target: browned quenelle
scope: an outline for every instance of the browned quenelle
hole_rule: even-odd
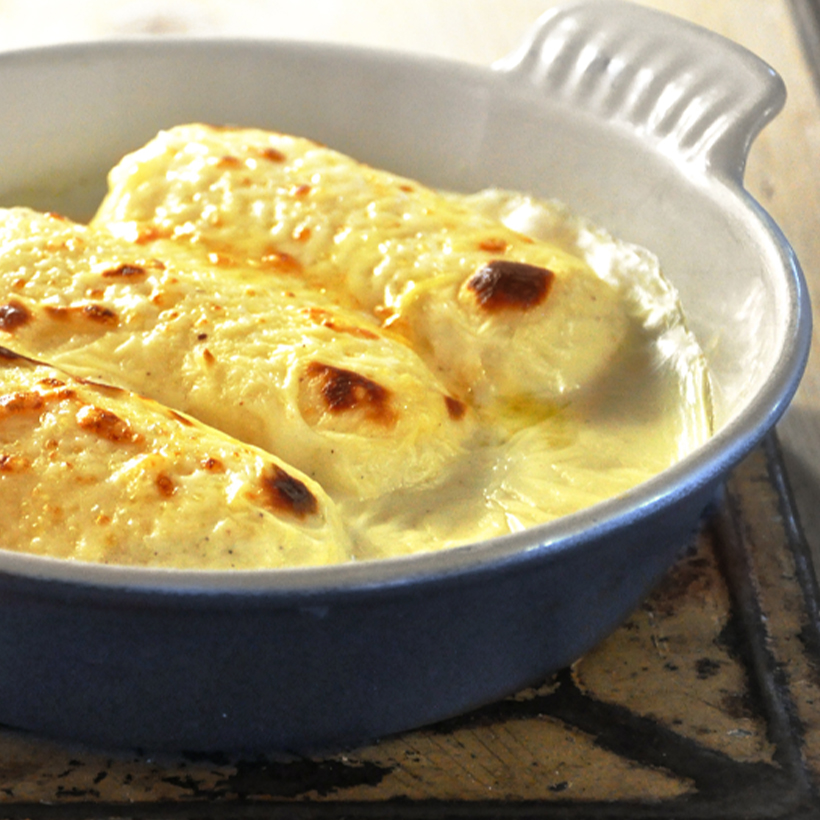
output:
[[[98,562],[174,567],[250,568],[320,564],[348,560],[352,543],[334,504],[314,482],[271,456],[133,393],[81,379],[0,346],[0,513],[3,521],[15,523],[0,534],[2,548]]]
[[[618,290],[595,275],[580,258],[515,231],[459,201],[410,180],[371,167],[308,139],[253,129],[227,129],[195,124],[170,129],[124,160],[110,173],[110,190],[93,224],[149,247],[158,238],[173,239],[219,258],[265,270],[287,271],[294,281],[325,290],[340,302],[366,310],[411,343],[455,397],[481,407],[528,397],[547,402],[560,401],[599,378],[618,354],[630,328]]]
[[[63,219],[22,209],[0,211],[0,340],[71,370],[75,375],[110,381],[148,396],[274,454],[319,481],[335,497],[371,498],[380,494],[423,484],[443,475],[471,437],[475,426],[469,411],[452,412],[458,402],[411,347],[364,314],[335,304],[327,297],[299,286],[290,275],[225,267],[177,243],[165,242],[142,247]]]

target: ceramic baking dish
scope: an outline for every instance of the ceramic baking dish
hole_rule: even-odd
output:
[[[596,2],[559,7],[540,19],[518,49],[490,68],[391,53],[288,42],[162,39],[51,48],[0,55],[0,201],[87,216],[103,193],[105,170],[164,127],[188,121],[252,125],[307,135],[366,161],[441,187],[466,191],[494,185],[557,198],[624,238],[653,249],[679,292],[690,322],[709,359],[717,389],[715,437],[681,463],[625,495],[546,526],[441,553],[320,569],[215,573],[95,566],[0,551],[0,723],[105,746],[177,749],[327,749],[426,724],[504,696],[573,661],[617,626],[673,562],[727,473],[776,422],[796,389],[810,345],[810,309],[798,263],[780,231],[741,185],[749,143],[785,101],[782,80],[756,57],[711,33],[637,6]]]

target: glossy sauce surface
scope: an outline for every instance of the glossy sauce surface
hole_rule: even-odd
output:
[[[295,136],[194,125],[166,131],[111,171],[109,194],[89,227],[20,208],[0,213],[0,344],[13,353],[0,371],[0,408],[40,393],[44,377],[114,394],[116,407],[89,401],[52,434],[76,442],[89,434],[102,447],[91,497],[105,485],[129,515],[146,522],[182,510],[171,544],[154,559],[142,548],[140,530],[110,524],[93,549],[76,546],[86,538],[79,522],[70,537],[26,505],[32,525],[0,546],[86,560],[207,567],[281,566],[369,559],[452,547],[533,526],[616,495],[665,469],[710,434],[709,375],[674,294],[651,254],[618,241],[558,205],[499,190],[469,196],[436,192]],[[18,486],[0,497],[4,516],[22,516],[22,465],[52,417],[41,406],[23,431],[0,418],[0,490]],[[289,535],[244,534],[193,559],[189,547],[231,527],[234,472],[270,456],[243,497]],[[163,466],[136,496],[104,466],[154,411],[162,414],[162,432],[139,441]],[[178,466],[191,461],[192,431],[217,445],[196,454],[197,492],[179,479]],[[67,480],[38,467],[40,484]],[[265,537],[276,555],[265,557]]]

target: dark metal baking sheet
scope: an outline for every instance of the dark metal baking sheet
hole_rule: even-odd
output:
[[[805,545],[794,515],[776,440],[772,437],[736,470],[720,499],[707,512],[689,548],[653,595],[607,640],[571,668],[516,696],[448,722],[327,757],[187,755],[161,759],[139,750],[129,753],[73,747],[7,729],[0,731],[0,817],[315,817],[774,818],[820,817],[820,639],[817,628],[817,590]]]

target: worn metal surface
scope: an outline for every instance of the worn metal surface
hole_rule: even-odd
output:
[[[769,441],[738,468],[719,503],[704,517],[700,533],[657,591],[607,640],[577,664],[531,690],[461,718],[344,753],[311,759],[275,756],[231,759],[219,753],[165,758],[70,747],[5,729],[0,731],[0,815],[8,817],[281,817],[501,817],[791,818],[820,816],[820,642],[818,638],[816,589],[806,551],[792,513],[776,442]]]

